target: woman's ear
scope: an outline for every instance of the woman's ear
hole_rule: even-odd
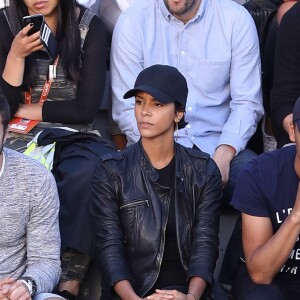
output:
[[[295,142],[295,131],[296,129],[294,123],[291,123],[289,129],[289,139],[292,141],[290,142]]]
[[[179,112],[176,112],[175,122],[180,122],[181,118],[182,119],[184,112],[183,112],[177,111]]]

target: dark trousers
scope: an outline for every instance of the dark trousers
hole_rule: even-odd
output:
[[[231,293],[236,300],[295,300],[300,299],[300,287],[294,286],[288,286],[279,282],[275,278],[271,284],[255,284],[251,279],[247,271],[245,263],[241,261],[237,274],[236,279],[232,287]]]

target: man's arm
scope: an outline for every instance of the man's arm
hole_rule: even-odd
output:
[[[230,114],[224,126],[217,146],[224,145],[229,145],[236,149],[237,154],[244,149],[247,143],[256,130],[258,121],[260,120],[263,114],[263,110],[261,88],[261,70],[259,48],[257,33],[253,20],[248,12],[244,9],[240,14],[234,23],[232,30],[232,52],[230,76],[230,91],[231,95],[230,108]]]
[[[143,68],[143,51],[140,47],[142,41],[137,26],[129,16],[125,14],[120,15],[114,30],[111,49],[111,68],[112,90],[112,110],[113,118],[117,123],[122,132],[126,135],[129,144],[131,144],[138,141],[139,135],[134,114],[134,98],[124,100],[123,97],[124,93],[133,88],[136,78]]]
[[[257,217],[242,213],[242,227],[243,245],[246,263],[249,274],[254,282],[260,284],[269,284],[285,263],[289,256],[299,236],[300,230],[300,184],[299,185],[295,204],[291,213],[283,223],[278,231],[274,235],[271,220],[266,217]]]
[[[40,169],[35,172],[37,172],[40,179],[37,185],[32,187],[32,199],[31,204],[30,219],[27,225],[27,267],[26,271],[22,276],[27,277],[31,277],[35,280],[37,288],[37,293],[42,292],[51,292],[59,280],[60,272],[60,238],[58,218],[59,206],[58,192],[57,191],[56,183],[52,174],[45,169]]]

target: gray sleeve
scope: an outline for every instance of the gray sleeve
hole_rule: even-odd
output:
[[[30,205],[30,216],[27,225],[27,255],[28,263],[26,271],[22,276],[30,276],[36,281],[37,287],[37,293],[44,292],[51,292],[58,282],[61,270],[60,267],[60,238],[58,217],[59,209],[59,201],[56,183],[52,174],[44,168],[41,168],[39,177],[40,181],[34,188]]]

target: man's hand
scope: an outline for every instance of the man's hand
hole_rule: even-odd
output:
[[[7,287],[9,290],[9,288],[11,285],[15,280],[13,278],[9,278],[7,277],[5,278],[0,278],[0,300],[7,300],[8,298],[7,299],[7,294],[4,292],[7,291]]]
[[[214,160],[218,167],[220,171],[222,177],[223,189],[227,183],[229,178],[230,166],[231,161],[235,155],[235,151],[236,152],[234,148],[228,145],[220,145],[216,150],[212,158]]]
[[[0,288],[1,286],[0,295],[0,300],[8,300],[6,299],[13,300],[30,300],[32,299],[26,286],[22,281],[13,279],[11,278],[3,278],[5,279],[0,279]]]

